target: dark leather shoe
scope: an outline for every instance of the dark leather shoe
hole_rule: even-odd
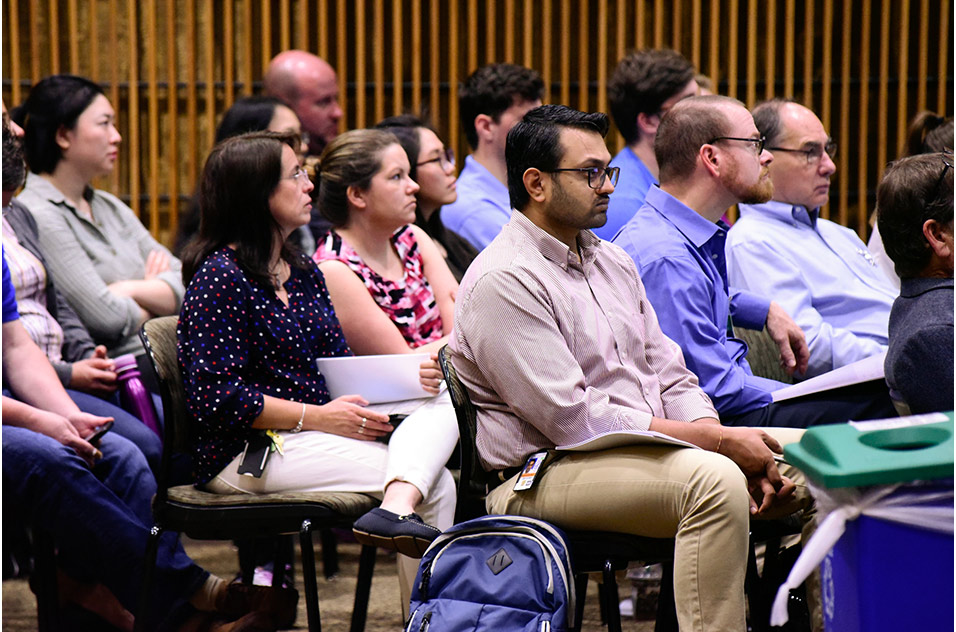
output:
[[[224,595],[217,604],[218,613],[233,618],[241,617],[249,613],[262,613],[269,616],[274,626],[281,629],[293,627],[297,612],[298,592],[293,588],[281,588],[233,583],[228,585]]]
[[[353,526],[353,532],[358,542],[393,550],[412,558],[421,558],[430,544],[442,531],[427,524],[416,514],[399,515],[378,507],[372,509],[356,521]]]

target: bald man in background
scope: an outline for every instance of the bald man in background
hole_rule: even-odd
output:
[[[302,50],[287,50],[276,55],[269,64],[263,80],[266,93],[287,103],[299,117],[304,134],[308,134],[309,155],[318,156],[329,142],[339,134],[339,123],[343,113],[339,103],[339,90],[337,76],[333,67],[320,57]]]

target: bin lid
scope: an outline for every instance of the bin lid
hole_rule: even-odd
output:
[[[880,420],[813,427],[806,431],[800,441],[783,446],[786,460],[801,469],[808,478],[825,488],[884,485],[921,480],[945,479],[954,477],[954,413],[948,412]]]

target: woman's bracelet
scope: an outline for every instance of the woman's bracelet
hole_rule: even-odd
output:
[[[297,424],[294,428],[289,431],[292,433],[299,433],[303,428],[304,419],[306,412],[306,404],[302,402],[302,409],[300,417]]]
[[[715,449],[715,453],[719,453],[722,441],[722,427],[719,426],[719,436],[717,445]]]

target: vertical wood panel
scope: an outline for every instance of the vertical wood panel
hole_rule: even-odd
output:
[[[478,65],[478,29],[479,17],[477,0],[468,0],[466,12],[467,37],[468,47],[467,64],[466,73],[470,73],[477,69]]]
[[[336,64],[339,93],[339,102],[343,113],[348,112],[350,99],[347,89],[347,79],[349,75],[350,68],[347,62],[348,50],[346,30],[348,0],[339,0],[336,7]],[[339,132],[345,131],[347,115],[343,115],[339,123]]]
[[[449,119],[457,122],[459,118],[458,107],[458,85],[459,81],[458,70],[459,63],[458,54],[460,49],[457,24],[459,24],[458,13],[458,2],[451,2],[448,7],[449,19],[449,24],[455,27],[450,29],[450,40],[449,87],[448,101],[449,107]],[[458,146],[460,125],[451,125],[452,130],[449,136],[453,146]],[[438,94],[438,85],[436,84],[434,90]]]
[[[59,21],[58,8],[59,4],[58,0],[49,0],[49,16],[48,23],[49,35],[50,68],[51,74],[60,74],[60,62],[59,45],[60,41],[59,32]]]
[[[670,7],[671,11],[671,23],[672,31],[670,48],[681,52],[682,46],[681,37],[683,32],[682,13],[683,2],[672,2]]]
[[[80,23],[78,16],[77,4],[77,0],[68,0],[67,7],[68,24],[76,26],[69,29],[68,37],[69,39],[69,73],[76,75],[81,74],[80,65],[79,45]],[[91,31],[90,36],[91,41],[96,38]],[[89,76],[93,72],[86,72],[85,74]]]
[[[565,104],[570,103],[570,55],[566,52],[571,50],[569,41],[571,4],[569,0],[562,0],[561,7],[561,16],[560,41],[557,49],[565,53],[560,55],[560,73],[559,77],[560,89],[560,103]]]
[[[272,28],[271,21],[271,5],[270,0],[261,0],[260,5],[261,16],[260,19],[260,42],[261,46],[260,57],[261,68],[266,68],[271,58],[271,32]]]
[[[158,176],[160,164],[159,157],[159,103],[157,71],[157,53],[155,43],[157,39],[156,6],[155,0],[148,0],[145,4],[146,30],[146,39],[144,43],[146,50],[147,67],[148,133],[148,164],[149,172]],[[159,230],[159,177],[149,177],[147,189],[149,193],[149,229],[155,235]]]
[[[552,0],[543,0],[542,15],[542,20],[543,26],[541,72],[544,83],[544,92],[543,97],[544,103],[551,103],[551,97],[552,68],[553,48],[553,9]]]
[[[947,78],[949,74],[948,62],[950,50],[949,35],[952,28],[952,14],[949,0],[942,0],[939,16],[946,16],[939,20],[940,25],[939,30],[938,60],[937,83],[937,101],[936,112],[941,115],[947,112],[946,107],[947,97],[952,98],[951,88],[947,88]],[[950,76],[950,83],[953,81]],[[949,115],[953,115],[950,110]]]
[[[758,0],[747,0],[748,6],[748,25],[747,30],[748,34],[747,49],[747,71],[746,104],[752,108],[756,103],[756,89],[758,80],[757,67],[757,60],[758,22]]]
[[[402,25],[402,15],[401,0],[392,0],[392,62],[393,101],[392,114],[401,114],[404,110],[403,52],[404,48],[404,35]]]
[[[167,1],[165,19],[167,42],[167,76],[168,80],[167,103],[168,135],[165,139],[167,154],[167,161],[169,200],[168,214],[169,220],[169,234],[174,235],[178,234],[179,180],[179,127],[178,104],[178,85],[176,27],[176,4]]]
[[[776,2],[770,2],[765,4],[767,10],[766,14],[765,39],[763,45],[765,45],[765,84],[764,99],[769,99],[775,97],[775,88],[776,70],[775,63],[776,59],[775,55],[776,47]]]
[[[716,88],[718,84],[719,78],[720,40],[720,0],[711,0],[710,5],[710,30],[709,28],[710,50],[709,69],[708,73]]]
[[[385,60],[383,52],[385,35],[384,30],[384,2],[374,2],[372,31],[373,39],[372,45],[374,94],[374,110],[373,120],[367,122],[367,125],[373,125],[384,118],[384,90],[385,74],[384,70]],[[396,55],[397,51],[393,49],[392,55]]]
[[[838,173],[843,175],[837,179],[839,187],[839,196],[838,223],[846,225],[848,196],[851,177],[848,170],[850,150],[850,90],[852,55],[852,4],[844,1],[842,14],[841,83],[840,116],[840,138],[844,144],[845,150],[839,154],[839,168]]]
[[[739,47],[731,44],[728,48],[728,69],[727,74],[728,86],[727,95],[734,98],[738,98],[738,55]],[[739,34],[738,21],[735,19],[731,19],[729,29],[729,41],[734,43],[739,42]],[[739,15],[739,0],[730,0],[729,15],[734,16]]]
[[[833,28],[833,0],[824,0],[823,44],[822,79],[822,123],[832,136],[831,116],[832,102],[832,89],[831,84],[832,80]]]
[[[102,74],[100,66],[100,57],[99,50],[100,30],[97,6],[97,0],[89,0],[89,6],[90,60],[90,78],[100,83]],[[18,29],[11,29],[11,34],[16,31]],[[14,6],[17,3],[9,3]]]
[[[244,85],[244,92],[247,96],[252,94],[253,76],[253,54],[254,28],[252,15],[253,13],[253,0],[242,0],[242,9],[243,21],[241,25],[241,29],[243,34],[241,39],[243,55],[243,61],[241,75],[241,79]],[[265,71],[265,67],[263,67],[263,74]]]
[[[814,0],[804,0],[806,15],[803,23],[806,28],[803,38],[803,81],[804,87],[803,98],[803,102],[808,107],[813,108],[813,71],[815,67],[813,62],[814,56],[814,46],[815,4]]]
[[[290,30],[291,26],[289,0],[279,0],[279,19],[280,29],[279,50],[289,50],[291,42],[291,35]],[[379,5],[380,1],[375,3]]]
[[[228,109],[233,103],[235,99],[235,50],[233,46],[224,44],[223,67],[224,91],[224,108]],[[233,5],[232,1],[224,3],[223,18],[223,42],[227,43],[235,41],[235,35]],[[250,90],[247,94],[252,94]]]
[[[701,33],[702,13],[701,0],[693,0],[692,5],[692,33]],[[701,46],[699,37],[692,37],[691,51],[691,62],[700,73],[701,65]]]
[[[20,58],[18,54],[6,56],[10,61],[10,77],[12,86],[11,93],[11,103],[7,106],[11,108],[21,103],[21,91],[20,87],[21,79]],[[10,26],[9,33],[10,49],[13,51],[20,51],[19,22],[18,2],[6,2],[9,9],[9,22]]]
[[[896,147],[902,147],[908,120],[907,112],[908,88],[906,79],[908,75],[909,61],[909,46],[900,46],[898,51],[897,120],[896,131],[897,129]],[[900,13],[898,22],[899,26],[898,36],[894,41],[904,42],[909,40],[910,2],[903,2],[899,4]],[[885,161],[879,163],[880,174],[885,164]]]
[[[332,29],[329,19],[329,15],[328,0],[318,0],[317,5],[317,18],[316,22],[318,49],[319,56],[326,60],[330,60],[329,39],[329,34]],[[417,10],[418,3],[414,3],[415,10]]]
[[[578,39],[577,43],[578,59],[578,75],[577,79],[578,87],[578,109],[582,111],[588,111],[588,103],[589,99],[588,88],[589,66],[588,62],[590,55],[587,44],[586,46],[588,31],[588,13],[589,3],[585,2],[578,3]]]
[[[918,56],[917,84],[916,111],[921,111],[927,109],[926,90],[926,84],[928,76],[928,63],[929,55],[928,51],[930,34],[929,31],[929,0],[921,0],[919,26],[918,43],[919,47]]]
[[[484,65],[494,63],[497,59],[496,46],[496,17],[497,9],[495,0],[486,0],[485,5],[485,39],[486,49]]]
[[[416,53],[412,59],[411,68],[412,92],[412,104],[413,112],[420,115],[422,107],[422,78],[420,54],[417,52],[422,50],[421,23],[421,3],[417,2],[412,2],[412,48]],[[437,116],[438,112],[433,112],[431,116]]]
[[[514,0],[505,0],[504,7],[504,54],[502,61],[509,63],[514,63],[516,59],[514,48],[515,46],[515,39]]]
[[[40,53],[40,47],[41,39],[39,25],[39,14],[40,6],[38,2],[28,2],[29,11],[30,49],[30,60],[32,83],[35,83],[41,76],[40,64],[41,60]]]
[[[646,26],[646,17],[645,4],[644,0],[639,0],[636,4],[634,28],[635,36],[635,49],[643,49],[645,45],[645,39],[644,35]]]
[[[533,27],[534,23],[534,7],[533,0],[524,0],[523,7],[522,32],[523,32],[522,47],[522,53],[523,57],[522,64],[527,67],[532,68],[536,66],[533,57],[533,37],[535,30]]]
[[[204,39],[205,47],[204,51],[206,88],[205,93],[205,119],[206,133],[205,148],[211,147],[214,143],[216,120],[215,61],[215,36],[213,16],[215,15],[213,0],[205,0],[205,14],[209,22],[210,31]],[[264,45],[263,50],[267,49],[264,38]]]
[[[867,171],[867,150],[868,140],[866,132],[869,124],[869,81],[862,81],[860,88],[860,102],[858,116],[857,140],[857,149],[859,160],[857,174],[857,181],[858,203],[856,209],[856,221],[858,226],[865,226],[868,218],[866,197],[868,176]],[[864,1],[862,8],[862,19],[860,61],[859,73],[861,77],[868,77],[870,72],[870,53],[871,33],[870,29],[872,8],[869,2]]]
[[[607,53],[608,46],[598,46],[597,67],[597,103],[596,110],[602,112],[608,112],[607,101],[607,68],[608,64]],[[609,41],[608,34],[608,13],[607,0],[599,0],[598,9],[598,41],[603,42]]]
[[[365,2],[358,2],[354,4],[355,14],[354,24],[355,48],[355,80],[356,84],[355,103],[355,116],[354,127],[363,128],[367,126],[366,116],[367,104],[366,49],[366,33]]]
[[[889,124],[887,118],[888,105],[887,100],[888,96],[889,64],[889,46],[881,46],[879,54],[879,69],[877,115],[877,125],[878,137],[876,163],[881,166],[886,163],[887,146],[887,140],[889,129]],[[891,11],[891,0],[882,0],[881,7],[879,41],[888,42],[889,38]]]
[[[129,126],[128,153],[130,157],[129,186],[130,198],[130,206],[139,217],[140,211],[140,156],[137,150],[140,142],[139,121],[140,108],[139,103],[139,92],[138,88],[139,76],[138,62],[139,58],[139,47],[137,7],[137,0],[127,0],[127,16],[129,44],[128,54],[129,70]]]
[[[109,78],[110,86],[109,90],[110,100],[114,107],[119,107],[120,102],[119,70],[118,68],[120,53],[118,49],[109,55]],[[116,0],[108,0],[108,17],[109,40],[113,42],[118,42],[118,32],[119,10]],[[111,191],[120,191],[120,168],[114,168],[110,175],[109,179]],[[131,139],[127,134],[124,138],[126,145],[125,152],[132,154],[135,146],[131,143]]]
[[[654,31],[653,36],[654,48],[662,48],[664,45],[664,21],[663,17],[664,13],[664,0],[655,0],[654,11]]]
[[[787,0],[785,7],[785,19],[783,24],[784,32],[784,87],[783,96],[792,98],[794,95],[794,52],[795,44],[794,29],[796,28],[795,21],[795,5],[794,0]]]
[[[309,31],[307,27],[309,23],[309,9],[310,3],[303,0],[299,0],[297,8],[297,12],[295,32],[295,48],[302,50],[309,50]]]
[[[440,73],[440,57],[441,53],[439,36],[440,30],[440,23],[439,0],[431,0],[429,21],[430,25],[429,42],[430,51],[429,56],[430,61],[429,72],[429,98],[430,110],[436,117],[440,110],[440,93],[438,88]],[[457,136],[457,125],[451,124],[451,136]],[[450,136],[449,141],[450,145],[454,146]]]

